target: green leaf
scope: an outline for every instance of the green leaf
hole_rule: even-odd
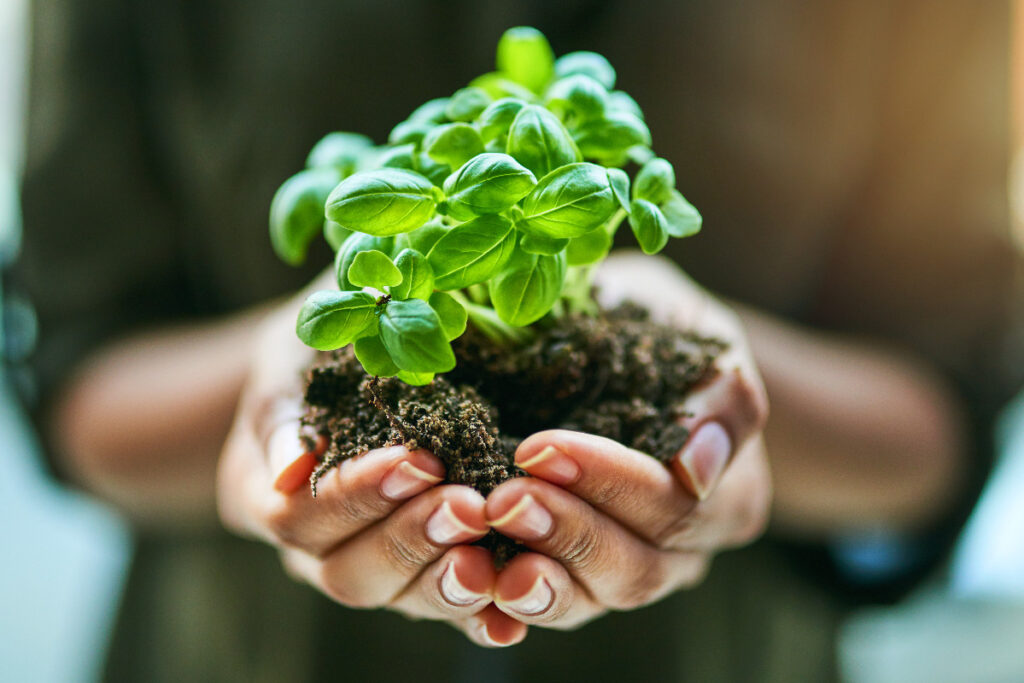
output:
[[[390,293],[395,299],[405,299],[416,298],[425,300],[429,298],[434,289],[434,283],[435,279],[433,270],[423,253],[413,249],[405,248],[399,253],[395,260],[395,264],[400,272],[402,279],[400,284],[391,286]]]
[[[532,192],[523,201],[522,206],[524,218],[516,225],[526,232],[558,239],[579,237],[604,223],[614,212],[618,204],[610,187],[608,175],[603,167],[583,162],[564,166],[543,177]]]
[[[677,191],[673,190],[668,200],[661,207],[666,220],[668,233],[673,237],[680,238],[691,236],[699,232],[702,226],[702,216],[695,207],[691,204]]]
[[[399,371],[397,375],[398,379],[411,386],[424,386],[431,383],[436,373],[420,373],[404,371]]]
[[[616,198],[621,208],[628,213],[630,210],[630,183],[629,176],[622,170],[618,168],[608,168],[607,173],[610,185]]]
[[[426,135],[436,124],[428,120],[415,120],[409,119],[396,125],[389,134],[388,141],[389,145],[414,144],[418,145]]]
[[[391,237],[379,237],[357,232],[351,235],[337,252],[335,260],[335,272],[338,285],[340,290],[354,290],[362,288],[348,281],[348,272],[357,255],[365,251],[376,250],[389,255],[394,247],[395,238]]]
[[[573,74],[556,81],[549,87],[545,95],[545,105],[559,115],[563,121],[570,119],[581,122],[603,117],[606,107],[607,91],[597,80],[585,74]]]
[[[600,262],[608,255],[613,243],[613,235],[602,226],[581,236],[570,240],[566,250],[567,262],[569,266],[578,266],[589,265]]]
[[[414,170],[427,178],[435,187],[440,188],[445,180],[451,172],[451,167],[446,163],[437,162],[425,153],[421,153],[415,157],[415,166]]]
[[[508,97],[514,98],[529,102],[534,101],[537,97],[530,89],[511,80],[504,74],[497,72],[490,72],[474,78],[468,86],[480,88],[489,94],[492,98],[497,99]]]
[[[674,170],[670,162],[661,158],[655,158],[644,164],[637,174],[633,187],[633,198],[644,199],[656,205],[660,205],[666,202],[672,197],[672,193],[675,189],[675,177]]]
[[[445,225],[439,216],[427,222],[422,228],[400,236],[396,239],[402,240],[402,248],[410,248],[420,252],[420,253],[427,254],[440,238],[451,229]]]
[[[477,125],[482,139],[486,142],[493,140],[506,138],[514,118],[526,103],[520,99],[508,97],[504,97],[493,102],[481,113],[477,121]]]
[[[285,181],[277,191],[271,204],[269,221],[270,235],[273,248],[278,257],[290,265],[300,265],[304,260],[310,244],[314,237],[323,229],[324,204],[331,191],[341,178],[340,172],[333,167],[303,170]]]
[[[586,51],[579,51],[566,54],[559,58],[555,63],[555,73],[558,78],[564,78],[570,75],[577,74],[587,75],[597,81],[607,90],[611,90],[614,86],[616,79],[616,74],[615,70],[607,59],[598,53]]]
[[[524,251],[531,254],[550,255],[560,253],[569,243],[570,239],[557,239],[536,234],[524,233],[521,237],[519,247]]]
[[[408,143],[385,148],[378,156],[376,160],[377,165],[382,168],[395,168],[409,170],[416,170],[415,158],[416,156],[416,145],[409,143]]]
[[[452,228],[440,238],[427,255],[435,275],[435,287],[444,290],[460,289],[487,280],[507,263],[515,246],[515,234],[511,221],[499,215],[485,215]]]
[[[436,190],[427,178],[410,171],[390,168],[358,173],[341,182],[331,193],[326,202],[326,216],[344,227],[376,236],[387,236],[411,231],[421,226],[434,214]]]
[[[392,286],[399,285],[403,278],[402,274],[387,254],[377,250],[360,251],[355,257],[347,272],[348,282],[357,287],[372,287],[383,292],[385,286]]]
[[[648,254],[655,254],[662,250],[668,241],[669,236],[667,222],[660,209],[651,202],[641,199],[635,199],[632,203],[632,208],[628,219],[634,234],[642,250]]]
[[[446,164],[452,168],[457,168],[473,157],[483,152],[483,142],[476,128],[466,123],[451,123],[435,127],[424,139],[422,144],[427,155],[432,159],[442,164]]]
[[[479,215],[500,213],[513,205],[532,190],[536,184],[535,176],[509,155],[498,153],[482,153],[467,162],[448,178],[444,184],[447,212],[457,220],[467,220]]]
[[[305,301],[299,311],[296,328],[297,335],[308,346],[323,351],[340,348],[358,339],[375,321],[376,301],[373,296],[363,292],[342,292],[330,290],[323,290],[312,293]]]
[[[636,146],[648,146],[652,143],[650,133],[645,123],[634,115],[626,112],[609,110],[604,118],[588,122],[574,130],[573,136],[584,157],[619,164],[624,162],[625,156],[630,148]]]
[[[392,377],[399,373],[399,369],[384,346],[379,335],[371,335],[356,340],[354,344],[355,355],[368,375],[379,377]]]
[[[380,333],[383,344],[399,369],[409,372],[420,373],[446,372],[455,367],[455,358],[437,315],[427,302],[417,299],[391,301],[385,306],[380,318]]]
[[[486,91],[479,87],[471,86],[459,90],[452,96],[446,107],[445,112],[446,117],[452,121],[459,122],[469,122],[477,118],[491,102],[492,98]]]
[[[325,219],[323,225],[323,232],[326,240],[334,251],[337,252],[352,233],[353,232],[343,227],[332,221]]]
[[[446,292],[434,292],[429,299],[429,303],[439,317],[446,339],[451,341],[461,336],[466,331],[468,316],[466,309],[452,296]]]
[[[566,272],[566,259],[564,254],[552,255],[538,255],[516,250],[516,254],[505,269],[489,282],[489,290],[494,309],[502,320],[511,325],[519,327],[529,325],[548,313],[560,296]]]
[[[554,73],[554,57],[553,52],[546,38],[536,29],[529,27],[514,27],[505,32],[498,43],[496,64],[498,71],[504,73],[512,80],[525,86],[535,92],[540,92],[551,79]]]
[[[337,168],[345,177],[357,171],[363,161],[372,154],[374,148],[373,141],[364,135],[345,132],[334,132],[327,135],[314,145],[307,158],[306,164],[308,168],[325,168],[330,167]]]
[[[512,123],[508,133],[507,152],[524,166],[529,169],[539,178],[558,168],[581,160],[580,152],[569,133],[555,115],[543,107],[536,105],[528,105],[521,108]]]
[[[444,97],[432,99],[421,105],[409,115],[407,120],[438,124],[448,121],[446,111],[450,98]]]
[[[607,108],[613,110],[620,111],[632,114],[638,118],[644,120],[644,115],[641,109],[634,99],[626,93],[620,90],[616,90],[609,92],[607,102]]]

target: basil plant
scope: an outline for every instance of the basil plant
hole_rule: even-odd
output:
[[[625,217],[644,253],[660,252],[670,237],[684,238],[701,230],[701,215],[675,188],[673,165],[651,153],[651,137],[639,107],[627,93],[615,89],[616,71],[602,55],[578,51],[555,59],[546,38],[534,28],[520,27],[507,30],[498,43],[496,70],[482,75],[449,97],[427,101],[391,131],[387,145],[377,146],[365,135],[329,133],[310,151],[306,168],[287,180],[276,193],[270,210],[270,233],[276,253],[289,264],[301,264],[312,240],[321,233],[336,252],[334,267],[338,288],[309,295],[298,315],[297,334],[305,344],[323,351],[353,345],[356,357],[370,375],[400,379],[419,386],[456,365],[450,342],[464,333],[468,321],[495,341],[511,345],[530,339],[532,326],[571,312],[594,312],[590,282],[594,266],[607,256],[620,223]],[[622,168],[631,164],[639,169],[632,180]]]

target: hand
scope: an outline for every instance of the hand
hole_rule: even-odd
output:
[[[625,257],[610,259],[599,280],[605,306],[627,299],[650,303],[655,319],[731,343],[716,363],[719,372],[687,397],[685,423],[692,435],[668,468],[646,455],[600,437],[559,430],[537,433],[520,444],[515,462],[533,476],[504,483],[488,496],[485,512],[489,524],[505,534],[523,541],[532,551],[516,556],[497,577],[493,597],[498,608],[524,623],[571,629],[610,610],[630,609],[656,601],[675,590],[699,584],[715,552],[750,542],[765,529],[772,488],[761,434],[767,417],[767,399],[736,317],[667,262]]]
[[[466,486],[437,486],[444,476],[443,464],[430,453],[395,447],[375,450],[346,461],[320,479],[315,500],[306,486],[317,454],[304,452],[299,438],[299,421],[302,411],[302,375],[313,355],[294,335],[295,312],[301,301],[295,300],[275,311],[265,322],[247,386],[243,392],[234,425],[222,452],[218,477],[218,505],[223,523],[235,532],[259,538],[279,549],[287,569],[339,603],[356,608],[388,608],[415,618],[443,620],[462,630],[473,641],[484,646],[509,645],[525,637],[526,627],[491,605],[495,573],[489,551],[462,544],[477,540],[487,532],[483,496]]]

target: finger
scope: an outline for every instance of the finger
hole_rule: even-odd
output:
[[[666,540],[671,547],[685,550],[704,550],[713,552],[750,543],[764,532],[768,520],[772,489],[769,468],[762,438],[756,438],[741,449],[724,475],[713,496],[700,503],[678,528],[673,536]]]
[[[307,578],[333,599],[351,607],[373,608],[388,605],[430,564],[439,559],[451,545],[470,542],[483,537],[488,531],[484,515],[484,498],[470,487],[449,485],[433,489],[408,501],[384,520],[354,536],[325,556],[315,575]]]
[[[532,435],[521,443],[515,454],[516,464],[530,474],[560,486],[616,520],[654,545],[667,549],[697,503],[696,499],[664,465],[650,456],[626,447],[610,439],[566,430],[550,430]]]
[[[527,625],[505,614],[491,604],[477,614],[454,624],[460,630],[473,642],[483,647],[492,648],[508,647],[519,643],[526,637],[528,630]]]
[[[440,619],[463,619],[478,613],[491,602],[496,576],[493,556],[488,550],[476,546],[459,545],[449,548],[441,558],[430,565],[392,601],[390,607],[413,618]]]
[[[493,591],[495,604],[500,610],[524,623],[542,625],[552,628],[563,629],[575,628],[601,615],[607,610],[595,602],[583,587],[574,580],[562,565],[547,556],[531,552],[526,552],[518,555],[505,566],[498,576]]]
[[[598,603],[614,609],[630,609],[658,599],[687,577],[676,575],[683,565],[669,561],[673,553],[657,550],[581,499],[549,483],[533,478],[519,478],[501,484],[488,496],[486,510],[487,518],[492,527],[561,563]]]
[[[268,481],[279,480],[282,475],[251,478],[249,497],[255,506],[254,515],[260,522],[264,535],[273,541],[317,555],[322,554],[355,534],[388,516],[406,500],[442,482],[444,467],[441,461],[427,451],[410,451],[402,445],[374,450],[346,460],[319,479],[316,499],[303,489],[288,494],[273,490]],[[285,424],[276,431],[269,444],[271,462],[282,462],[295,453],[297,438],[294,425]]]

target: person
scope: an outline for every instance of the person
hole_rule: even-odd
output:
[[[43,339],[37,355],[44,431],[63,473],[116,504],[139,524],[138,550],[107,672],[111,680],[311,680],[342,675],[429,680],[500,680],[574,677],[722,681],[831,680],[833,634],[850,596],[829,579],[819,546],[835,534],[881,526],[923,536],[938,554],[984,470],[990,415],[1019,381],[1019,255],[1010,248],[1005,202],[1007,8],[1004,3],[834,3],[808,8],[784,0],[630,4],[598,1],[544,4],[294,2],[248,5],[41,0],[35,4],[28,156],[23,198],[27,232],[20,274],[37,301]],[[512,24],[536,25],[561,52],[591,48],[606,54],[646,113],[657,151],[675,164],[679,188],[704,212],[706,231],[671,254],[697,282],[734,302],[734,313],[667,264],[616,257],[599,279],[608,301],[644,293],[659,317],[734,340],[727,380],[697,398],[696,426],[717,425],[699,443],[703,500],[682,488],[681,469],[657,470],[606,441],[558,432],[533,435],[517,451],[524,465],[551,445],[581,471],[561,481],[550,457],[487,501],[459,488],[432,486],[438,463],[427,454],[391,448],[339,468],[317,500],[273,490],[272,480],[289,462],[295,405],[294,368],[304,360],[291,331],[296,299],[278,300],[307,284],[317,267],[288,273],[275,262],[263,233],[268,199],[317,137],[330,130],[359,130],[380,139],[419,102],[454,91],[489,63],[497,36]],[[527,540],[535,552],[496,576],[466,542],[489,523]],[[400,619],[382,609],[359,612],[340,608],[321,594],[355,607],[379,607],[453,624],[477,643],[517,646],[488,653],[448,628]],[[760,534],[774,484],[772,535],[740,551],[710,557]],[[263,543],[226,538],[217,525],[216,505],[225,523]],[[420,482],[381,489],[385,475],[411,472]],[[543,511],[509,517],[529,493]],[[282,552],[287,570],[320,590],[289,582],[272,548]],[[766,418],[756,366],[763,377],[773,412]]]

